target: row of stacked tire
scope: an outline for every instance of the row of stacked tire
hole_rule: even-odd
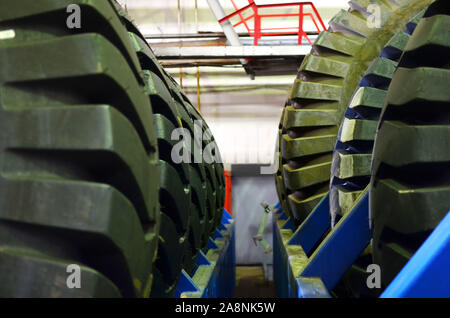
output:
[[[205,251],[209,239],[221,223],[225,192],[224,172],[217,147],[206,123],[171,76],[161,67],[143,36],[119,5],[114,0],[11,1],[0,1],[0,190],[0,297],[173,297],[182,268],[192,275],[200,250]],[[81,13],[81,28],[70,28],[67,23],[69,5],[78,5]],[[172,132],[182,127],[193,137],[198,129],[201,137],[191,142],[185,135],[179,140],[172,140]],[[181,152],[190,159],[177,164],[172,158],[172,150],[182,142]],[[194,160],[194,147],[209,149],[209,158]],[[78,269],[80,282],[69,289],[71,276]]]
[[[342,10],[329,22],[330,28],[319,35],[310,54],[305,57],[280,121],[279,138],[280,167],[275,178],[281,205],[297,226],[301,224],[322,198],[329,192],[331,228],[352,209],[360,196],[369,191],[370,224],[374,239],[342,281],[341,296],[376,296],[380,291],[368,290],[365,284],[366,266],[372,262],[381,266],[383,288],[388,285],[450,209],[450,120],[450,35],[450,5],[447,1],[415,0],[392,0],[384,1],[352,0],[348,11]]]

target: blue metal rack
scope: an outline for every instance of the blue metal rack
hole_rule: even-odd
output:
[[[331,232],[330,230],[329,209],[329,198],[327,194],[309,216],[295,232],[292,222],[281,209],[279,204],[275,206],[273,215],[274,267],[274,275],[277,297],[307,298],[314,297],[330,297],[329,291],[333,289],[369,243],[371,236],[368,219],[368,193],[364,193],[360,198],[352,211],[343,217]],[[450,297],[450,275],[446,272],[450,267],[450,212],[448,214],[380,297]]]
[[[178,283],[177,289],[175,293],[175,298],[223,298],[232,297],[235,283],[235,234],[234,221],[228,212],[224,209],[221,225],[216,231],[213,238],[209,238],[208,245],[204,254],[201,250],[197,262],[192,278],[183,270]]]

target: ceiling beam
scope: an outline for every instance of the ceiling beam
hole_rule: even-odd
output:
[[[153,50],[158,59],[168,59],[172,60],[179,59],[225,59],[248,58],[268,58],[299,57],[304,56],[310,52],[311,47],[306,45],[299,46],[218,46],[212,46],[205,48],[204,46],[194,47],[154,47]]]

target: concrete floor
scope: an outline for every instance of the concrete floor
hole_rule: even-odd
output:
[[[266,280],[264,275],[263,266],[236,266],[236,283],[234,293],[234,298],[272,298],[276,297],[274,283]]]

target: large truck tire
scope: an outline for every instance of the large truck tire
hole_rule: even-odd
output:
[[[333,154],[330,181],[330,213],[332,228],[338,222],[340,218],[352,210],[359,196],[366,188],[370,181],[373,146],[381,111],[384,105],[388,88],[402,54],[412,33],[425,11],[421,11],[414,19],[407,23],[405,30],[396,34],[382,50],[380,56],[373,61],[363,76],[349,103],[342,120]]]
[[[177,93],[176,88],[167,74],[156,59],[151,49],[143,36],[125,13],[121,11],[122,17],[129,33],[130,40],[133,44],[138,55],[140,64],[143,70],[147,94],[150,100],[153,111],[153,119],[159,148],[160,182],[159,198],[161,217],[161,224],[158,254],[155,263],[155,273],[151,297],[173,297],[183,265],[190,256],[190,231],[192,226],[198,226],[199,222],[198,212],[192,210],[191,204],[192,194],[190,168],[189,164],[183,161],[175,162],[172,156],[172,150],[177,143],[181,142],[183,146],[183,151],[189,151],[184,139],[180,140],[172,140],[172,134],[174,130],[184,128],[180,119],[180,109],[179,105],[182,101]],[[202,232],[198,228],[196,232]]]
[[[388,41],[397,33],[401,31],[408,22],[432,1],[430,0],[373,1],[363,0],[350,1],[350,9],[341,11],[329,22],[330,29],[321,33],[315,42],[311,53],[304,58],[290,96],[283,113],[280,141],[281,157],[280,168],[276,176],[278,185],[282,179],[285,187],[277,186],[288,213],[296,225],[300,224],[327,193],[329,188],[332,154],[340,124],[351,97],[363,75],[374,59],[378,57]],[[379,25],[371,25],[369,21],[372,17],[369,12],[368,5],[377,5],[380,10]]]
[[[365,194],[369,183],[373,148],[376,131],[382,108],[384,106],[388,88],[402,54],[412,33],[425,11],[424,10],[411,21],[407,23],[405,31],[397,33],[387,44],[383,49],[379,57],[374,60],[362,78],[346,110],[339,130],[333,157],[330,180],[330,207],[331,227],[335,226],[342,217],[353,209],[360,195]],[[368,288],[366,282],[369,274],[366,269],[373,262],[371,249],[369,245],[355,262],[352,267],[346,274],[342,282],[345,287],[345,292],[349,297],[366,298],[373,298],[379,296],[381,290]]]
[[[450,209],[450,152],[448,151],[450,143],[450,39],[448,32],[450,25],[450,7],[448,1],[435,1],[428,9],[411,36],[388,91],[386,104],[383,109],[377,135],[375,141],[370,194],[370,216],[373,233],[373,252],[374,262],[380,265],[383,288],[388,285]]]
[[[2,33],[0,44],[0,127],[0,291],[1,297],[149,297],[153,279],[153,263],[157,253],[160,222],[158,197],[159,187],[159,170],[158,147],[151,104],[145,89],[146,85],[142,68],[123,21],[114,3],[107,1],[0,1],[0,26]],[[71,29],[66,26],[67,8],[71,4],[79,4],[83,18],[81,29]],[[80,269],[81,288],[69,288],[66,283],[74,264]]]

